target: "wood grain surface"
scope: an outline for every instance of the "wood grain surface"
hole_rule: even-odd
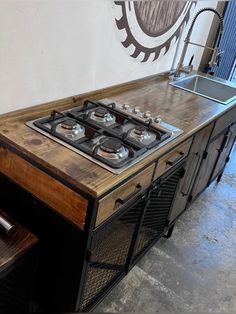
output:
[[[185,2],[175,1],[162,2],[160,1],[141,1],[135,2],[136,8],[136,13],[139,23],[145,27],[145,32],[151,36],[157,36],[162,34],[166,32],[175,24],[183,10],[186,4]]]
[[[22,155],[30,159],[38,162],[53,174],[54,173],[76,187],[96,197],[102,196],[103,194],[145,167],[154,160],[179,144],[228,110],[234,107],[234,104],[224,106],[211,100],[186,92],[169,85],[165,75],[159,75],[112,87],[103,90],[72,97],[65,99],[33,107],[0,116],[0,140],[20,151]],[[51,110],[55,109],[60,110],[67,109],[80,104],[86,99],[96,100],[107,97],[123,103],[128,103],[132,106],[139,106],[141,110],[149,110],[155,115],[161,115],[164,121],[183,129],[184,133],[173,141],[169,143],[119,175],[114,174],[90,161],[76,153],[31,129],[25,125],[26,121],[41,117],[49,114]],[[236,116],[236,109],[231,114]]]
[[[0,234],[0,271],[2,271],[8,267],[12,264],[20,257],[29,250],[33,248],[38,242],[37,238],[24,228],[22,226],[11,220],[16,226],[13,233],[8,236],[5,236],[1,231]],[[0,208],[0,214],[4,217],[5,215],[5,218],[9,219],[9,218]]]
[[[178,217],[178,216],[186,207],[191,190],[193,186],[194,181],[197,175],[202,157],[205,150],[211,134],[214,125],[213,121],[212,123],[204,128],[195,135],[189,154],[189,155],[185,169],[186,171],[184,177],[181,179],[176,191],[176,196],[170,212],[168,219],[170,223]]]
[[[80,195],[40,170],[33,166],[23,159],[6,149],[7,148],[0,147],[0,172],[10,178],[16,183],[51,207],[68,220],[83,230],[87,209],[88,201]],[[19,203],[19,211],[21,210]]]
[[[136,189],[138,185],[142,186],[140,192],[142,192],[149,188],[151,183],[154,170],[155,163],[154,163],[143,171],[125,183],[115,190],[110,193],[99,201],[98,210],[96,220],[96,226],[97,226],[119,210],[124,205],[116,201],[118,200],[124,200],[128,198],[135,193],[137,189]]]
[[[155,180],[175,166],[177,162],[178,162],[186,157],[187,157],[192,141],[192,138],[190,138],[182,144],[177,147],[177,148],[172,150],[163,156],[158,160],[158,165],[155,172],[154,176],[154,180]],[[173,164],[169,164],[170,161],[173,161]]]
[[[228,128],[230,124],[234,123],[236,119],[236,109],[229,111],[226,113],[216,121],[211,137],[212,138],[213,138],[223,131],[227,128]]]

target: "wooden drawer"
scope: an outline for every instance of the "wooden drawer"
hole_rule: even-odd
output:
[[[225,113],[225,114],[217,119],[212,133],[211,138],[213,138],[216,136],[228,127],[233,123],[236,121],[236,107],[234,107],[234,108]]]
[[[158,160],[158,162],[154,177],[154,180],[158,178],[173,167],[180,161],[185,158],[188,154],[192,141],[193,138],[190,138],[182,144],[177,147],[166,154]]]
[[[95,226],[97,226],[107,219],[109,217],[119,210],[125,204],[128,199],[130,200],[149,187],[151,183],[154,169],[154,164],[153,164],[130,180],[119,187],[103,198],[99,202],[97,216]]]

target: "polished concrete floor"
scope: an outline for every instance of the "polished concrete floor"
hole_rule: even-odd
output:
[[[117,286],[113,290],[100,305],[96,308],[95,312],[144,312],[148,313],[165,312],[236,312],[236,148],[233,149],[231,159],[219,184],[213,183],[182,216],[177,223],[171,239],[167,240],[161,239]]]

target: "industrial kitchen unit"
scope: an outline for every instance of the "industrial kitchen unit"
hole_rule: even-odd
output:
[[[86,311],[94,307],[118,281],[122,279],[153,244],[163,235],[170,236],[176,219],[207,186],[216,177],[220,178],[234,142],[235,132],[236,111],[234,105],[226,107],[205,99],[175,90],[168,85],[165,79],[151,78],[82,97],[73,98],[3,116],[1,122],[0,169],[1,173],[2,207],[37,236],[40,240],[41,246],[40,264],[37,283],[37,303],[43,308],[61,311]],[[144,111],[148,110],[156,115],[160,114],[168,122],[184,130],[181,135],[144,158],[120,174],[114,174],[24,125],[28,121],[48,115],[53,109],[66,110],[82,103],[86,99],[99,99],[109,97],[120,103],[129,102],[132,109],[138,105]],[[207,173],[202,169],[209,169],[209,164],[211,169]]]

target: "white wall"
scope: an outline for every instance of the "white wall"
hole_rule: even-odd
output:
[[[119,13],[112,0],[95,0],[91,1],[77,0],[0,0],[0,113],[6,112],[25,107],[65,97],[124,82],[168,70],[171,66],[176,46],[172,47],[167,54],[155,62],[141,63],[129,56],[126,49],[120,43],[120,34],[115,25],[115,17]],[[205,43],[214,14],[204,12],[197,24],[192,38],[198,42]],[[216,7],[217,1],[199,1],[194,13],[200,8],[208,6]],[[195,49],[194,67],[198,67],[202,49]],[[188,61],[193,52],[191,47],[186,58]]]

